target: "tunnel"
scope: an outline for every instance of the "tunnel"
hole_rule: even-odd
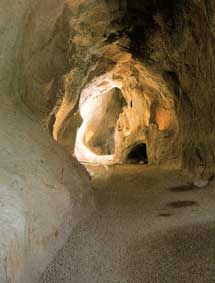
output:
[[[120,88],[114,87],[114,82],[102,81],[98,80],[98,84],[92,86],[85,90],[82,95],[79,107],[80,107],[80,112],[83,119],[83,123],[77,133],[75,149],[75,155],[80,162],[87,163],[95,163],[100,164],[113,162],[113,160],[116,148],[116,130],[118,119],[124,108],[127,104]]]
[[[215,167],[215,0],[29,0],[6,1],[0,0],[0,140],[0,249],[0,283],[102,283],[106,282],[135,283],[190,283],[215,282],[214,254]]]
[[[132,148],[128,154],[126,159],[126,163],[142,163],[147,164],[148,162],[147,149],[147,145],[145,143],[141,143],[139,144],[138,144],[133,147]]]
[[[109,155],[114,154],[115,150],[115,130],[118,118],[120,114],[123,110],[123,108],[126,104],[126,102],[120,90],[121,89],[114,88],[108,93],[104,94],[104,96],[101,96],[99,103],[97,101],[97,109],[93,110],[91,107],[91,113],[96,113],[93,111],[97,111],[95,117],[91,117],[87,118],[88,128],[87,130],[92,132],[91,137],[87,141],[87,143],[94,153],[101,155]],[[99,108],[102,109],[102,114],[98,115]],[[100,98],[94,98],[98,101]],[[95,123],[95,118],[97,120]],[[93,103],[96,105],[96,102]]]

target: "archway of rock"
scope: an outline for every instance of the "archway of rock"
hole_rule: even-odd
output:
[[[175,115],[174,104],[165,87],[158,85],[155,78],[145,69],[139,64],[134,62],[127,57],[127,62],[117,64],[113,70],[95,78],[84,88],[81,94],[79,106],[79,112],[83,122],[77,132],[75,148],[75,155],[80,162],[87,163],[110,164],[121,164],[132,161],[138,163],[141,161],[146,163],[146,159],[153,163],[166,162],[170,160],[176,160],[174,150],[177,133],[177,121]],[[131,148],[143,140],[147,147],[147,156],[142,160],[138,158],[133,158],[129,161],[128,155]]]
[[[119,116],[123,109],[126,105],[126,102],[122,94],[120,89],[115,87],[111,89],[104,91],[103,87],[107,89],[107,85],[104,82],[99,93],[93,93],[91,96],[87,97],[85,101],[81,101],[80,106],[80,112],[83,119],[83,122],[77,133],[76,143],[75,148],[75,154],[78,160],[82,162],[93,163],[112,163],[114,158],[115,150],[115,135],[116,127]]]
[[[123,107],[126,106],[126,102],[120,90],[115,88],[105,94],[93,99],[97,102],[93,103],[92,115],[93,114],[90,125],[88,124],[88,128],[89,126],[88,132],[90,132],[90,136],[86,137],[85,141],[89,146],[92,150],[92,151],[98,155],[110,155],[114,154],[115,150],[115,130],[118,118],[121,112],[123,112]],[[97,115],[101,107],[102,109],[103,115]],[[85,103],[90,104],[90,101]]]
[[[128,154],[126,159],[126,163],[134,163],[147,164],[148,162],[147,149],[147,145],[144,143],[140,143],[133,146]]]

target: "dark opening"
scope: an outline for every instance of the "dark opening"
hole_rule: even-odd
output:
[[[139,162],[146,164],[148,163],[147,150],[146,144],[145,143],[141,143],[141,144],[136,145],[130,152],[127,157],[127,162],[130,163],[141,163]]]

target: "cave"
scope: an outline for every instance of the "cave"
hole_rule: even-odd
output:
[[[83,119],[83,122],[77,134],[75,149],[75,153],[77,158],[80,162],[89,163],[103,163],[107,161],[111,162],[115,153],[115,132],[117,123],[119,116],[126,104],[125,98],[124,98],[120,89],[115,87],[107,90],[108,85],[104,82],[100,83],[99,80],[100,85],[100,89],[93,95],[95,86],[89,87],[83,93],[80,103],[80,112]],[[84,99],[88,93],[91,95]]]
[[[83,163],[95,163],[102,164],[106,162],[110,164],[114,162],[115,146],[115,135],[116,127],[119,116],[123,111],[123,109],[127,104],[125,98],[124,98],[120,89],[111,85],[109,90],[107,82],[98,80],[100,86],[94,84],[83,91],[79,107],[80,107],[80,113],[83,119],[82,125],[78,130],[76,139],[75,150],[75,154],[78,160]],[[97,90],[94,95],[95,87]]]
[[[0,191],[0,283],[101,283],[105,282],[136,283],[190,283],[215,282],[214,256],[215,166],[215,43],[215,0],[91,0],[26,0],[12,1],[0,0],[0,9]]]
[[[136,145],[135,145],[130,151],[127,156],[127,163],[141,163],[148,164],[147,147],[145,143],[141,143]]]

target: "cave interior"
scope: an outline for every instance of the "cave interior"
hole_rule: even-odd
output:
[[[26,0],[12,1],[0,0],[0,148],[0,283],[101,283],[105,282],[136,283],[190,283],[215,282],[214,261],[215,161],[215,0]]]

